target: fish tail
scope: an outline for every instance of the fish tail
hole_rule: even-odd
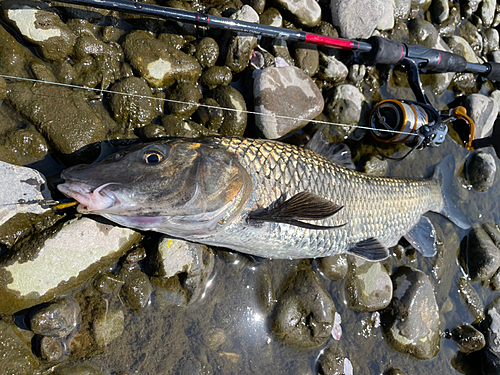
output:
[[[437,212],[444,216],[461,229],[467,229],[471,227],[466,217],[458,207],[453,203],[449,197],[449,191],[454,178],[455,164],[453,155],[447,155],[436,167],[432,179],[438,181],[441,187],[441,192],[443,199],[443,208]]]

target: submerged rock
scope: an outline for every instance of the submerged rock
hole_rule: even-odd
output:
[[[488,282],[490,279],[500,266],[500,250],[485,229],[481,226],[475,225],[472,229],[468,237],[468,242],[466,255],[461,252],[460,255],[460,259],[465,263],[468,274],[472,281],[479,281]]]
[[[485,345],[485,339],[482,333],[475,328],[469,324],[463,324],[454,328],[451,333],[453,341],[455,341],[459,347],[459,350],[463,352],[468,354],[477,351],[481,350]]]
[[[497,296],[488,306],[486,310],[486,318],[484,322],[481,326],[481,331],[483,332],[486,342],[486,344],[482,352],[483,356],[482,367],[483,375],[494,375],[499,373],[500,369],[500,297]]]
[[[335,346],[328,346],[321,355],[318,360],[318,374],[323,375],[338,375],[345,374],[344,369],[344,364],[345,360],[344,355],[342,351],[339,347]]]
[[[125,271],[124,282],[120,292],[121,299],[126,307],[135,312],[140,311],[148,305],[151,295],[153,291],[153,287],[148,277],[141,270],[139,266],[135,265]]]
[[[86,280],[104,266],[111,264],[115,261],[141,236],[133,230],[100,223],[88,218],[70,220],[59,230],[52,228],[36,238],[21,242],[12,249],[8,259],[0,266],[0,299],[5,302],[0,305],[0,313],[10,314],[25,308],[49,301],[55,297],[63,294]]]
[[[439,329],[440,321],[438,308],[434,293],[433,286],[428,276],[420,270],[404,266],[399,268],[392,277],[394,284],[394,295],[390,305],[383,313],[382,318],[384,336],[391,346],[402,353],[409,354],[419,359],[431,359],[437,355],[440,345],[440,334]]]
[[[272,320],[272,329],[276,336],[286,344],[307,348],[315,347],[323,345],[331,335],[333,327],[335,309],[333,302],[329,296],[320,286],[314,274],[308,265],[304,264],[299,264],[296,270],[291,273],[284,284],[282,293],[279,295],[278,300],[274,309]]]
[[[321,258],[318,265],[321,272],[327,277],[333,280],[341,280],[346,276],[348,267],[347,262],[347,258],[346,254],[338,254],[333,256]]]
[[[77,301],[71,297],[63,297],[51,302],[49,306],[41,308],[34,313],[30,320],[30,326],[32,331],[36,334],[53,337],[66,337],[72,333],[79,326],[81,318],[80,313],[80,308]]]
[[[300,69],[292,66],[277,68],[272,67],[266,68],[255,78],[254,83],[255,110],[261,114],[256,117],[257,126],[267,139],[277,139],[304,126],[323,111],[324,101],[320,91],[312,79]],[[274,117],[273,115],[291,117],[287,118]]]
[[[36,373],[40,365],[39,361],[33,354],[27,342],[22,339],[22,335],[17,327],[12,326],[1,320],[0,321],[0,367],[2,374],[29,375]]]
[[[319,52],[319,70],[317,74],[317,77],[323,80],[333,83],[339,83],[345,80],[349,72],[345,64],[338,60],[335,56],[331,56],[326,54],[322,52]]]
[[[482,302],[476,291],[469,282],[467,278],[461,277],[458,282],[458,290],[460,295],[471,313],[475,317],[474,323],[478,323],[484,319],[484,307]]]
[[[495,179],[497,167],[496,165],[495,158],[490,154],[484,151],[479,151],[474,153],[467,163],[466,166],[466,174],[467,182],[471,185],[473,189],[479,192],[485,192],[493,186]]]

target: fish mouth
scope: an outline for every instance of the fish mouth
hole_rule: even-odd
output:
[[[96,188],[93,186],[79,182],[65,182],[57,186],[58,190],[64,194],[74,199],[80,203],[77,208],[77,211],[81,213],[88,213],[107,209],[120,202],[112,192],[103,189],[106,187],[113,184],[119,184],[111,182],[101,185]]]

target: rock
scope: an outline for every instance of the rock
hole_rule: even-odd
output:
[[[257,47],[257,39],[253,34],[238,33],[230,41],[225,61],[225,65],[230,68],[233,73],[241,73],[249,64],[253,49]],[[259,22],[259,15],[253,8],[248,5],[244,5],[241,9],[229,17],[232,19],[248,22],[257,23]]]
[[[497,169],[494,157],[490,154],[484,151],[479,151],[474,153],[467,163],[465,169],[467,182],[471,185],[473,189],[479,192],[485,192],[493,186],[495,180],[496,170]]]
[[[393,289],[392,281],[386,269],[381,262],[371,262],[356,256],[348,256],[348,270],[344,285],[345,289],[345,296],[348,307],[356,311],[365,312],[371,312],[382,309],[388,306],[391,301]]]
[[[226,343],[227,336],[223,329],[217,328],[212,328],[207,330],[206,330],[204,334],[203,333],[204,344],[211,349],[218,349],[225,341]]]
[[[303,43],[297,43],[295,50],[295,60],[296,66],[304,71],[308,75],[312,77],[318,72],[319,68],[319,54],[316,46],[314,45]]]
[[[231,111],[225,110],[224,113],[224,120],[219,130],[219,134],[227,136],[243,136],[247,123],[246,103],[240,92],[231,86],[219,86],[207,93],[206,97],[214,99],[222,107],[232,109]]]
[[[319,260],[319,270],[327,277],[333,280],[341,280],[346,276],[348,267],[347,264],[347,259],[346,254],[338,254],[333,256],[321,258]]]
[[[194,55],[200,65],[202,69],[214,66],[215,62],[216,62],[219,55],[219,47],[217,43],[214,39],[209,37],[204,37],[206,38],[201,39],[197,45],[196,51]]]
[[[103,375],[103,372],[87,364],[75,363],[70,364],[65,364],[56,368],[53,373],[53,375]]]
[[[327,55],[320,51],[319,56],[319,70],[317,74],[318,78],[333,83],[339,83],[345,80],[348,74],[348,70],[347,67],[333,56]]]
[[[469,324],[463,324],[456,327],[451,331],[453,341],[457,343],[459,350],[463,352],[468,354],[477,351],[481,350],[485,345],[485,339],[482,333],[475,328]]]
[[[179,50],[172,48],[168,48],[168,44],[164,43],[145,31],[139,30],[134,30],[125,36],[122,46],[127,60],[132,67],[139,75],[145,79],[149,86],[154,88],[168,86],[172,84],[176,81],[191,82],[196,82],[201,74],[201,66],[195,58],[186,54]]]
[[[347,125],[335,128],[344,136],[348,136],[360,122],[363,116],[366,105],[366,99],[359,89],[352,85],[346,84],[335,87],[332,99],[326,104],[326,111],[329,116],[331,122],[343,124]]]
[[[482,302],[476,291],[469,282],[467,278],[463,277],[458,280],[458,291],[469,310],[474,317],[475,318],[474,323],[478,323],[484,319],[484,307]]]
[[[431,4],[430,13],[431,11],[432,18],[436,20],[438,24],[440,24],[449,18],[449,7],[448,0],[433,0]]]
[[[277,139],[304,126],[323,111],[324,102],[320,91],[312,79],[300,69],[296,67],[291,66],[279,68],[270,67],[264,69],[254,80],[255,111],[261,114],[256,117],[256,124],[265,137],[269,139]],[[288,118],[273,117],[276,116],[285,116]]]
[[[33,126],[29,126],[25,128],[19,128],[13,129],[5,133],[2,138],[5,146],[13,152],[17,159],[18,164],[27,165],[43,160],[48,155],[48,146],[46,141],[38,131]]]
[[[199,123],[206,127],[211,131],[217,132],[220,128],[224,120],[224,111],[214,99],[209,98],[200,100],[200,105],[195,113],[195,117]]]
[[[61,360],[66,353],[66,343],[59,338],[47,336],[41,337],[39,350],[40,352],[40,357],[44,360],[48,362],[56,362]]]
[[[100,151],[99,143],[105,138],[105,129],[100,116],[91,108],[82,92],[69,89],[64,87],[47,84],[40,84],[34,85],[30,82],[17,82],[10,85],[11,90],[8,94],[8,100],[16,109],[34,125],[49,142],[53,150],[61,154],[68,166],[84,161],[88,157],[92,156],[92,160],[99,155]]]
[[[333,326],[335,308],[331,299],[327,293],[322,289],[317,280],[315,275],[307,264],[299,264],[296,268],[288,277],[284,285],[273,312],[272,323],[272,330],[278,338],[286,344],[306,348],[317,347],[323,345],[329,339]]]
[[[438,308],[434,294],[433,286],[428,276],[422,271],[402,265],[394,274],[392,278],[394,283],[394,295],[390,305],[384,312],[382,316],[383,332],[388,343],[396,350],[420,359],[431,359],[437,355],[440,345],[440,334],[439,329],[440,321]]]
[[[268,8],[260,15],[259,19],[259,23],[263,25],[278,27],[282,27],[283,23],[283,19],[279,11],[275,8]]]
[[[475,139],[484,138],[490,135],[495,121],[497,117],[499,109],[498,103],[493,99],[481,94],[471,94],[464,100],[464,106],[466,109],[469,117],[474,121],[476,129],[475,134]]]
[[[448,39],[448,45],[453,53],[463,56],[469,62],[477,64],[480,63],[474,51],[467,41],[463,38],[459,36],[453,35]]]
[[[366,69],[365,65],[354,64],[349,67],[349,72],[348,77],[350,82],[355,85],[357,86],[361,86],[364,80],[365,75],[366,73]]]
[[[26,41],[35,45],[44,59],[49,60],[61,60],[68,56],[72,51],[75,41],[75,37],[53,9],[42,2],[29,0],[10,0],[2,2],[3,14],[5,18],[22,36]]]
[[[332,21],[333,25],[339,27],[341,37],[349,39],[368,38],[370,37],[384,15],[387,8],[387,1],[383,0],[376,0],[368,2],[361,0],[331,0],[330,7],[332,14]]]
[[[360,170],[364,173],[375,176],[383,176],[388,168],[388,164],[387,159],[382,158],[375,156],[371,156],[366,159],[362,161],[361,168]]]
[[[492,24],[494,19],[496,6],[497,5],[496,0],[483,0],[480,5],[480,16],[484,27],[490,27]]]
[[[203,71],[200,81],[201,84],[208,87],[209,89],[213,89],[217,86],[222,85],[228,85],[232,80],[232,74],[231,69],[226,66],[221,67],[219,66],[213,66]]]
[[[0,320],[0,367],[2,374],[29,375],[37,373],[40,366],[39,360],[34,356],[28,343],[23,340],[20,330],[16,326],[11,326],[4,321]]]
[[[165,134],[170,137],[180,137],[195,138],[204,136],[215,135],[215,133],[210,132],[208,129],[201,125],[192,121],[183,119],[182,117],[175,115],[166,115],[161,117],[161,123],[164,128]]]
[[[45,177],[36,170],[25,167],[21,167],[6,163],[0,161],[0,227],[18,213],[26,213],[41,214],[48,210],[37,203],[29,204],[23,204],[29,202],[36,202],[44,200],[50,200],[51,196],[46,183]]]
[[[499,373],[500,369],[500,297],[498,296],[490,302],[486,310],[486,318],[481,326],[481,330],[485,337],[486,344],[482,352],[483,356],[482,361],[482,375],[494,375]]]
[[[465,263],[468,274],[472,281],[479,281],[488,282],[490,279],[500,266],[499,260],[500,256],[500,251],[487,232],[482,226],[475,225],[469,234],[466,257],[460,251],[460,259]]]
[[[120,294],[122,301],[127,308],[135,312],[137,312],[143,309],[148,305],[153,288],[149,279],[141,270],[139,266],[136,265],[129,270],[126,269],[124,279],[125,281],[121,289]]]
[[[471,46],[475,53],[480,54],[483,49],[483,42],[481,34],[479,32],[477,27],[469,21],[466,21],[465,23],[458,27],[459,34],[458,35],[466,40]]]
[[[125,123],[132,128],[138,128],[150,123],[156,117],[156,105],[155,100],[150,99],[153,95],[149,87],[144,79],[137,77],[125,78],[112,85],[110,89],[113,93],[109,95],[109,107],[113,115],[114,120],[121,123]]]
[[[499,33],[496,29],[492,28],[488,28],[484,30],[483,39],[484,42],[483,47],[483,54],[486,55],[491,52],[496,51],[499,49],[500,38]]]
[[[394,17],[396,22],[400,23],[404,23],[408,20],[410,12],[412,1],[410,0],[395,0],[394,3]]]
[[[451,52],[450,49],[439,35],[435,27],[430,23],[422,19],[418,18],[409,21],[408,26],[410,39],[409,40],[409,44],[420,44],[429,48]],[[454,73],[438,73],[434,74],[421,75],[423,87],[430,85],[436,95],[442,94],[447,89],[453,78]]]
[[[11,250],[12,254],[0,267],[0,299],[5,302],[0,305],[0,313],[10,314],[25,308],[49,301],[55,297],[63,294],[85,281],[103,267],[116,261],[141,235],[132,230],[99,223],[87,218],[82,218],[69,221],[55,233],[53,228],[43,233],[38,238],[21,241]]]
[[[169,87],[166,92],[165,112],[179,116],[188,120],[191,116],[198,108],[197,104],[202,96],[201,92],[199,87],[191,83],[185,82],[187,83],[177,83]]]
[[[386,30],[390,30],[395,27],[394,26],[395,22],[394,15],[394,5],[391,0],[386,0],[388,1],[383,1],[383,5],[384,9],[381,17],[378,24],[377,23],[376,29],[382,31]]]
[[[258,276],[257,283],[257,288],[258,302],[261,308],[265,311],[269,309],[273,306],[276,301],[275,294],[270,275],[265,272],[260,272]]]
[[[457,28],[461,21],[460,10],[458,4],[450,3],[449,6],[449,14],[448,18],[439,25],[436,25],[436,29],[441,37],[450,37],[454,35]]]
[[[323,375],[336,375],[345,374],[344,369],[344,363],[345,359],[342,351],[339,347],[335,346],[328,346],[321,354],[318,360],[318,374]]]
[[[316,1],[312,0],[277,0],[277,5],[291,14],[296,18],[297,22],[304,26],[309,27],[314,27],[320,22],[321,18],[321,9],[319,5]]]
[[[50,303],[49,306],[41,308],[34,313],[30,320],[30,329],[36,334],[46,336],[63,338],[68,336],[79,326],[81,319],[80,312],[80,308],[77,301],[71,297],[62,297]]]
[[[152,277],[153,282],[164,289],[167,300],[178,305],[187,305],[196,302],[201,296],[205,290],[206,285],[212,274],[215,262],[215,256],[212,250],[203,245],[191,243],[183,240],[171,239],[165,236],[160,241],[158,247],[158,251],[148,256],[148,269]]]

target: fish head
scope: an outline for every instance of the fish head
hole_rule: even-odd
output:
[[[94,165],[78,165],[65,170],[60,176],[66,181],[58,186],[59,191],[79,201],[78,211],[82,213],[90,213],[102,215],[122,225],[139,229],[154,230],[180,236],[189,233],[202,234],[228,223],[235,218],[251,195],[253,188],[251,177],[238,161],[236,156],[212,143],[192,140],[177,139],[140,145],[121,151]]]

